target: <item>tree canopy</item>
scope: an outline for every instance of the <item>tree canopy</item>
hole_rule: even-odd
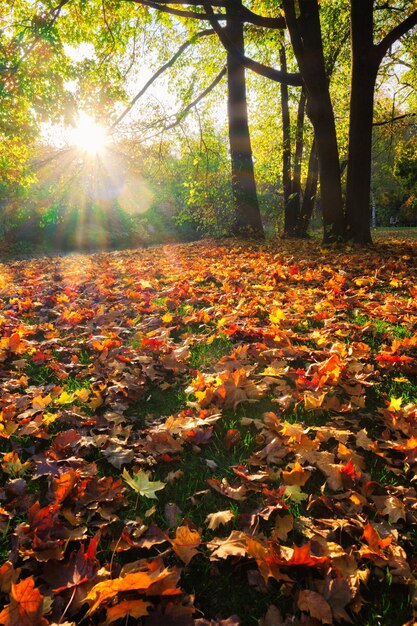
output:
[[[2,230],[20,236],[25,223],[58,225],[85,206],[90,220],[104,211],[121,215],[133,239],[187,237],[203,234],[253,236],[282,232],[289,237],[306,236],[310,225],[322,225],[324,242],[350,240],[369,244],[371,223],[385,223],[393,214],[406,223],[413,223],[414,184],[401,174],[404,155],[412,150],[415,125],[415,30],[417,10],[413,2],[404,2],[284,0],[282,5],[265,1],[245,2],[238,0],[160,2],[137,0],[34,2],[20,0],[11,4],[3,2],[0,41]],[[104,165],[96,167],[76,145],[73,132],[83,115],[102,128],[107,137],[104,151],[93,156]],[[138,169],[149,201],[125,214],[126,197],[134,195]],[[103,199],[101,188],[108,188],[113,174],[116,190]],[[84,190],[84,202],[70,189]],[[387,141],[390,149],[379,150]],[[160,233],[164,219],[168,227]],[[84,172],[81,184],[77,171]]]

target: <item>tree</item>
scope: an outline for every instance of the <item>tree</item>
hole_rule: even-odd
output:
[[[242,0],[230,0],[226,8],[226,14],[228,18],[225,29],[225,35],[230,43],[230,47],[227,51],[228,115],[230,149],[232,169],[232,183],[235,212],[235,219],[234,230],[236,234],[263,237],[264,233],[257,196],[252,153],[248,121],[248,113],[246,89],[245,69],[240,61],[239,56],[244,56],[244,42],[243,23],[233,18],[242,10]]]
[[[372,131],[375,85],[378,72],[382,61],[390,47],[417,24],[417,10],[413,11],[399,23],[392,27],[379,43],[374,43],[375,30],[374,19],[376,9],[374,0],[351,0],[351,34],[352,56],[350,110],[348,166],[346,194],[347,237],[358,243],[371,243],[370,222],[370,195],[372,144]],[[405,3],[397,3],[399,13],[405,15]],[[387,4],[383,8],[389,8]]]
[[[217,34],[227,53],[228,86],[228,115],[232,173],[232,180],[235,216],[235,234],[247,236],[263,237],[263,227],[258,204],[248,123],[245,72],[246,67],[275,79],[299,83],[299,76],[290,76],[256,62],[245,56],[243,23],[248,22],[263,26],[275,28],[283,28],[285,24],[282,18],[270,18],[257,15],[245,8],[240,0],[225,0],[216,3],[216,7],[222,7],[226,13],[215,13],[210,2],[189,0],[181,3],[194,7],[203,6],[205,13],[169,7],[166,1],[148,3],[147,0],[135,0],[137,4],[148,6],[170,14],[194,20],[208,20]],[[218,21],[226,21],[226,25],[222,28]]]
[[[297,110],[295,137],[295,147],[292,155],[291,127],[288,91],[288,86],[282,83],[280,84],[281,99],[283,157],[282,162],[282,171],[284,206],[284,237],[307,238],[307,232],[313,209],[317,190],[318,174],[316,146],[314,139],[311,148],[304,195],[302,191],[301,180],[301,172],[304,147],[304,133],[306,102],[306,91],[303,87],[300,93]],[[285,47],[281,46],[280,50],[281,70],[286,72],[287,64]]]
[[[322,40],[318,4],[317,0],[299,0],[299,7],[300,13],[297,18],[295,0],[283,0],[284,12],[293,48],[300,70],[307,94],[307,111],[314,128],[316,146],[319,164],[321,205],[323,215],[324,243],[344,239],[344,222],[339,157],[334,114],[328,86]]]

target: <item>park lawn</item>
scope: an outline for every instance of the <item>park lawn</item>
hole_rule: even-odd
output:
[[[1,458],[0,535],[0,624],[132,624],[176,626],[327,624],[393,625],[413,624],[417,595],[417,492],[415,486],[417,462],[417,311],[416,240],[398,235],[394,243],[379,242],[375,249],[322,247],[316,242],[203,242],[135,250],[5,261],[0,267]]]

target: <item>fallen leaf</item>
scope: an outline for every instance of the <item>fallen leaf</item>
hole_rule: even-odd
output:
[[[117,620],[130,617],[136,619],[149,614],[149,608],[153,606],[150,602],[139,599],[137,600],[125,600],[113,606],[107,608],[107,623],[111,623]]]
[[[48,621],[42,616],[43,610],[43,602],[44,598],[35,587],[35,583],[33,577],[28,577],[17,583],[11,583],[10,603],[4,608],[0,614],[0,624],[7,626],[48,626]]]
[[[185,525],[177,527],[175,537],[171,542],[174,551],[181,560],[187,565],[198,552],[197,548],[201,542],[201,537],[199,533]]]
[[[332,614],[330,606],[323,596],[316,592],[308,590],[302,590],[299,594],[297,604],[299,609],[308,613],[314,618],[325,624],[332,624],[333,622]]]
[[[208,549],[211,550],[211,559],[225,559],[230,556],[245,556],[247,549],[247,543],[246,534],[240,531],[233,530],[227,539],[216,538],[207,544]]]
[[[155,492],[160,490],[165,487],[165,483],[158,481],[150,481],[147,473],[142,470],[140,470],[131,476],[125,468],[123,471],[123,478],[130,487],[135,491],[141,495],[148,498],[153,499],[157,499]]]
[[[208,524],[208,528],[212,530],[216,530],[220,525],[227,525],[234,517],[234,513],[230,510],[223,510],[225,511],[220,511],[213,513],[207,515],[206,520]]]

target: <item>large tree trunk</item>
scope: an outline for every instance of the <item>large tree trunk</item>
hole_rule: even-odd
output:
[[[374,91],[378,67],[373,41],[373,0],[351,0],[351,33],[352,55],[350,113],[349,142],[347,174],[346,203],[347,237],[357,243],[372,243],[370,228],[370,196],[371,174],[373,109]]]
[[[264,234],[257,196],[249,129],[246,89],[245,70],[238,57],[244,55],[244,44],[243,23],[236,19],[229,19],[225,28],[227,39],[231,46],[227,53],[228,99],[228,110],[229,132],[232,172],[232,180],[235,217],[234,231],[236,235],[263,238]],[[230,0],[227,5],[226,14],[232,18],[242,11],[242,0]]]
[[[297,19],[294,0],[283,0],[285,16],[293,48],[307,92],[307,111],[314,128],[319,165],[321,206],[323,217],[323,242],[328,243],[343,239],[345,235],[345,224],[343,210],[339,157],[333,108],[330,97],[324,59],[318,4],[317,0],[299,0],[300,15]]]

